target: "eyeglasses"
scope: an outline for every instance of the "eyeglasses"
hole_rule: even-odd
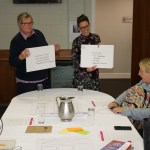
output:
[[[33,25],[35,23],[33,22],[21,22],[21,24],[25,26],[26,25]]]
[[[81,31],[82,30],[85,30],[89,28],[89,25],[83,27],[79,27]]]

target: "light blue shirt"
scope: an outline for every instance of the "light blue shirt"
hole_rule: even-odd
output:
[[[121,114],[126,116],[131,117],[135,120],[143,120],[145,118],[149,118],[150,114],[150,108],[125,108],[121,113]],[[119,104],[120,107],[123,102],[124,101],[129,89],[125,91],[120,95],[116,98],[115,102]],[[135,85],[141,86],[148,92],[150,92],[150,84],[145,83],[141,80],[140,82]]]

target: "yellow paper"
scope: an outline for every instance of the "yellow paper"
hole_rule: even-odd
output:
[[[83,129],[79,127],[75,128],[67,128],[68,132],[72,132],[83,131]]]
[[[81,135],[85,135],[89,134],[89,131],[82,130],[84,131],[78,131],[75,133],[83,134]]]
[[[62,134],[67,134],[68,132],[68,130],[66,129],[61,130],[59,133]]]

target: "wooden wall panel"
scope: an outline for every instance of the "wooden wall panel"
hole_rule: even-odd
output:
[[[140,81],[140,77],[138,76],[139,66],[139,61],[144,58],[146,57],[150,57],[150,0],[134,0],[133,7],[133,26],[132,51],[131,75],[131,85],[133,85]]]
[[[8,105],[11,100],[15,95],[16,97],[16,91],[15,74],[15,69],[9,65],[8,56],[9,58],[9,51],[7,50],[0,50],[0,68],[1,72],[0,79],[0,105]]]
[[[1,68],[0,73],[0,105],[8,105],[11,100],[15,95],[16,97],[16,83],[15,79],[16,77],[15,72],[15,68],[10,66],[9,63],[9,50],[0,50],[0,70]],[[69,49],[62,49],[56,56],[56,60],[71,60],[71,50]]]

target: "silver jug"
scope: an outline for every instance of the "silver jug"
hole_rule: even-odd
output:
[[[61,120],[61,121],[66,122],[67,122],[71,121],[74,116],[74,109],[73,105],[72,100],[74,97],[70,97],[60,96],[61,97],[56,97],[56,100],[58,108],[58,114]],[[60,104],[58,101],[59,98]]]

